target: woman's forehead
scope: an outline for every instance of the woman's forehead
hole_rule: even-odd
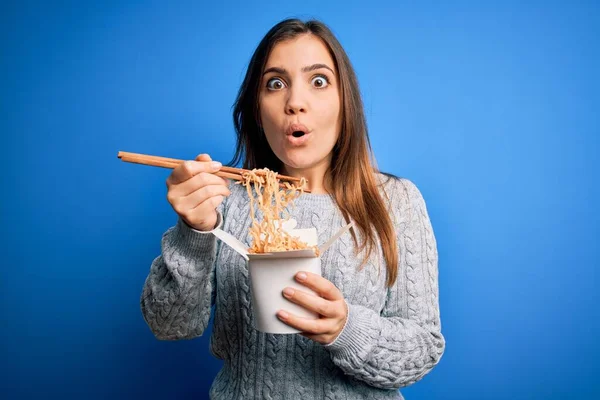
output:
[[[273,48],[270,53],[265,66],[265,70],[269,68],[277,67],[289,70],[299,70],[307,66],[315,64],[325,64],[334,69],[335,66],[327,46],[320,38],[314,35],[305,34],[296,38],[290,39],[277,43]]]

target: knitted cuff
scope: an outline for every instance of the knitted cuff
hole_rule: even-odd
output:
[[[179,218],[176,225],[172,244],[178,247],[183,254],[193,254],[199,251],[205,252],[207,248],[213,247],[216,243],[216,238],[212,233],[212,231],[201,231],[194,229],[187,224],[183,219]],[[223,220],[222,214],[218,211],[217,216],[217,223],[215,229],[221,227]]]
[[[379,325],[374,319],[374,312],[361,306],[353,305],[346,303],[348,307],[348,314],[345,326],[336,339],[331,343],[323,346],[335,357],[350,359],[356,359],[361,361],[359,364],[363,362],[371,350],[375,339],[379,336]]]

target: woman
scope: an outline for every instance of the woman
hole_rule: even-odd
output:
[[[247,268],[244,259],[209,233],[218,226],[249,244],[249,199],[244,186],[231,184],[213,174],[221,166],[205,154],[174,169],[167,181],[169,202],[179,217],[177,224],[163,235],[161,255],[154,260],[143,290],[141,306],[145,320],[157,338],[164,340],[190,339],[204,334],[214,304],[215,314],[210,351],[225,362],[210,390],[211,399],[283,398],[402,399],[398,389],[418,381],[439,362],[445,347],[439,317],[436,243],[423,198],[412,181],[380,174],[373,165],[361,99],[354,71],[342,47],[327,27],[316,21],[285,20],[272,28],[256,49],[236,101],[234,119],[239,142],[232,165],[242,161],[245,169],[268,167],[282,174],[307,178],[311,193],[299,196],[290,212],[300,228],[317,227],[320,243],[352,219],[357,229],[337,241],[322,257],[323,277],[300,272],[295,279],[321,295],[318,297],[287,289],[281,294],[291,301],[320,314],[319,320],[305,320],[282,310],[277,315],[283,322],[304,332],[298,335],[271,335],[254,330]]]

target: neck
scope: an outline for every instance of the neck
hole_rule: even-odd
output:
[[[306,168],[294,168],[284,164],[282,174],[299,178],[302,177],[306,178],[308,182],[306,188],[313,194],[327,194],[328,192],[325,186],[324,179],[326,173],[329,167],[329,160],[326,159],[316,165]]]

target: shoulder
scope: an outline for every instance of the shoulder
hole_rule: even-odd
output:
[[[384,200],[395,208],[399,206],[420,206],[424,205],[424,199],[421,191],[415,183],[410,179],[383,172],[377,172],[376,177],[377,183]]]
[[[420,189],[415,182],[410,179],[389,174],[379,173],[378,178],[380,182],[380,191],[388,209],[393,222],[400,231],[405,232],[408,227],[424,227],[430,230],[431,223],[427,205]]]

